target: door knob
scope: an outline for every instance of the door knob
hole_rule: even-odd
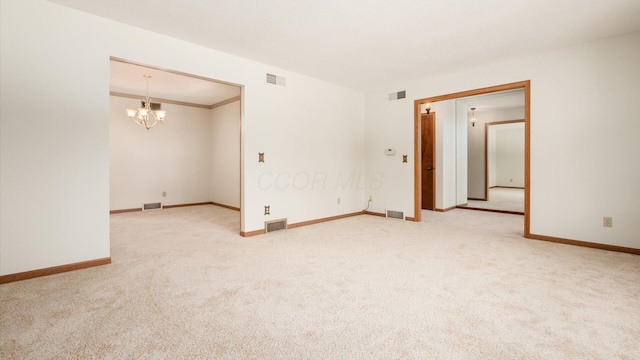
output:
[[[432,170],[432,167],[427,167],[427,170]]]

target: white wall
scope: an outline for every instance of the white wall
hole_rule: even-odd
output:
[[[167,117],[164,123],[148,130],[141,127],[128,117],[124,109],[140,107],[140,100],[110,96],[110,210],[140,208],[142,202],[162,201],[164,205],[196,203],[212,201],[210,196],[212,147],[210,110],[206,109],[163,103],[162,108],[167,111]],[[236,157],[236,168],[240,161]],[[166,197],[162,198],[162,192],[166,192]]]
[[[264,228],[264,221],[287,216],[291,223],[358,211],[363,208],[364,190],[364,96],[359,92],[287,71],[237,57],[40,0],[0,1],[0,56],[1,60],[0,173],[0,275],[101,258],[110,256],[109,239],[109,60],[112,56],[140,63],[243,85],[242,134],[242,230],[250,231]],[[314,187],[261,185],[258,180],[265,171],[274,174],[320,173],[326,180]],[[337,179],[348,174],[360,174],[361,185],[336,186]],[[267,72],[287,77],[287,87],[266,84],[265,76]],[[257,152],[266,152],[267,163],[257,164]],[[263,216],[263,205],[271,205],[272,216]],[[341,205],[335,202],[340,195]]]
[[[489,187],[493,187],[496,186],[497,162],[497,133],[496,126],[491,126],[487,128],[487,167],[488,172],[487,177]]]
[[[485,124],[493,122],[524,119],[524,107],[514,107],[510,108],[505,108],[481,110],[475,110],[475,116],[477,121],[475,126],[468,126],[468,197],[473,198],[480,199],[485,197]],[[495,169],[488,169],[495,174]],[[469,113],[469,120],[471,117],[471,113]]]
[[[467,112],[467,105],[459,101],[456,101],[456,181],[456,199],[457,197],[456,205],[465,205],[469,202],[467,200],[468,186],[468,130],[469,122]]]
[[[210,110],[211,126],[211,168],[210,201],[220,204],[240,208],[240,133],[241,103],[239,100]]]
[[[390,199],[413,215],[413,165],[400,169],[384,162],[372,150],[385,147],[390,139],[408,153],[412,153],[413,135],[413,100],[531,79],[531,179],[530,230],[534,234],[636,248],[640,248],[640,221],[640,209],[635,205],[640,198],[640,141],[640,113],[636,107],[640,96],[640,32],[630,34],[554,51],[445,74],[398,83],[365,95],[365,131],[367,138],[367,173],[393,179],[394,186],[380,188],[374,210],[383,208]],[[388,102],[387,94],[401,89],[407,91],[408,101]],[[602,216],[613,216],[614,228],[602,228]],[[590,107],[579,104],[607,104],[607,115]]]
[[[518,187],[524,187],[525,162],[524,123],[511,124],[491,126],[490,128],[497,128],[495,131],[495,165],[494,184],[489,186]],[[510,128],[501,129],[506,126]]]
[[[166,205],[197,203],[210,201],[235,207],[240,207],[240,100],[212,109],[207,109],[164,103],[162,108],[169,112],[165,122],[148,131],[142,128],[129,119],[123,109],[139,107],[140,100],[111,96],[110,117],[110,210],[116,210],[134,208],[139,208],[142,202],[161,201]],[[166,197],[162,197],[162,192],[166,192]]]
[[[456,145],[455,141],[445,141],[445,139],[456,139],[456,100],[447,100],[434,103],[430,106],[436,115],[436,199],[436,209],[445,209],[456,206]]]
[[[408,140],[400,130],[404,127],[404,118],[397,116],[398,112],[406,113],[406,109],[410,108],[413,115],[413,102],[408,99],[389,101],[387,93],[375,93],[376,101],[384,102],[385,106],[380,107],[379,112],[375,114],[375,123],[370,122],[365,126],[366,178],[366,197],[363,203],[364,207],[369,196],[373,196],[373,201],[369,206],[369,211],[383,213],[386,209],[403,210],[406,216],[412,216],[413,202],[409,207],[405,200],[409,196],[413,197],[413,183],[409,184],[405,180],[408,176],[413,176],[414,157],[413,140],[413,134]],[[388,156],[383,153],[385,148],[396,148],[396,156]],[[408,155],[408,163],[402,163],[402,155]],[[388,92],[402,90],[399,88]],[[369,112],[365,107],[365,113]]]

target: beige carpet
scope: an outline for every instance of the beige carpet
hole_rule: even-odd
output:
[[[467,207],[475,208],[507,211],[524,213],[524,189],[510,188],[491,188],[489,191],[489,201],[468,200]]]
[[[640,359],[640,256],[522,239],[522,216],[457,210],[445,213],[424,212],[424,223],[361,216],[249,238],[238,237],[238,212],[211,206],[111,215],[113,264],[0,286],[0,359],[460,359]]]

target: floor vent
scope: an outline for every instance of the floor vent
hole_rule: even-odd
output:
[[[279,230],[283,230],[287,229],[287,219],[277,219],[279,220],[267,221],[265,223],[265,231],[266,233]]]
[[[388,218],[399,219],[404,220],[404,213],[403,211],[391,210],[386,210],[386,217]]]
[[[160,202],[154,202],[152,203],[143,203],[142,206],[142,211],[154,210],[158,210],[162,209],[162,203]]]

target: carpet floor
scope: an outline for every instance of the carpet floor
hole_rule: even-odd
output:
[[[472,200],[468,200],[467,207],[473,208],[497,210],[516,212],[524,213],[524,189],[512,188],[489,188],[489,201]]]
[[[0,359],[496,359],[640,359],[640,256],[523,239],[523,216],[458,210],[443,213],[425,212],[421,224],[365,215],[247,238],[237,236],[239,212],[210,205],[111,215],[111,265],[0,285]]]

